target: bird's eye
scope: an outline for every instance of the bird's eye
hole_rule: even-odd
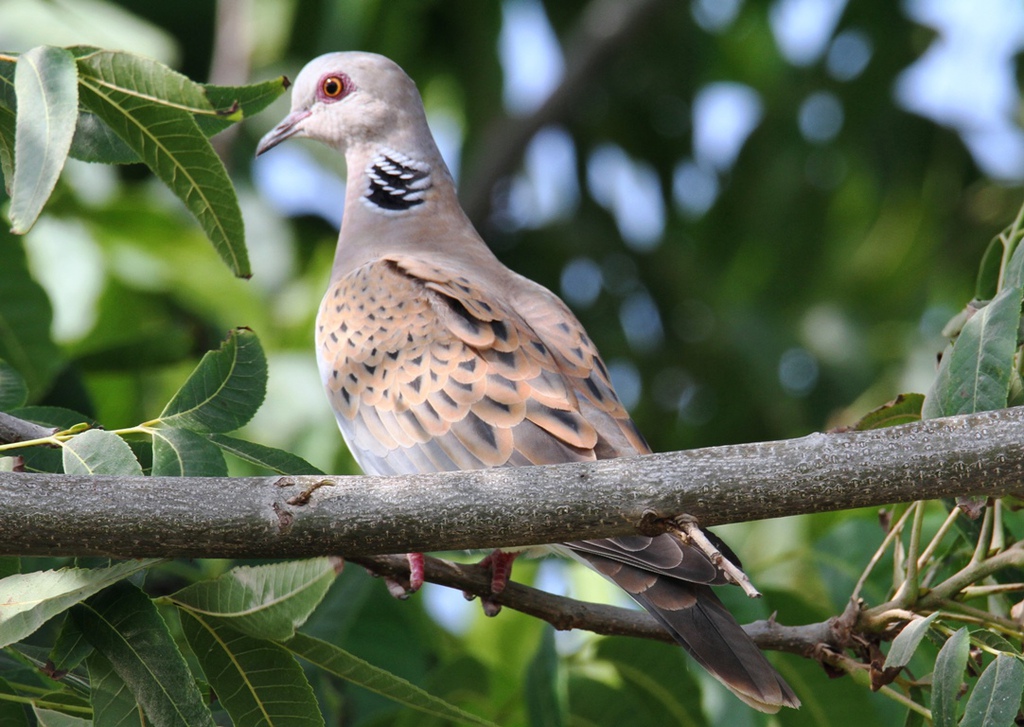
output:
[[[346,92],[346,85],[344,77],[336,75],[331,75],[324,78],[321,82],[321,91],[324,97],[328,100],[336,100],[342,97]]]

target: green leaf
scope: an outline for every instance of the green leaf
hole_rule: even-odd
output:
[[[0,725],[4,725],[4,727],[30,727],[25,709],[22,704],[9,701],[0,696]],[[8,681],[0,677],[0,695],[9,694],[17,694],[17,692]]]
[[[554,641],[554,629],[546,626],[542,632],[541,640],[537,650],[527,669],[526,676],[526,704],[531,727],[559,727],[566,724],[565,695],[564,688],[559,679],[559,660]]]
[[[999,409],[1006,407],[1013,370],[1013,357],[1017,347],[1017,336],[1021,315],[1022,287],[1004,288],[987,306],[974,314],[965,324],[950,353],[944,356],[934,383],[925,400],[922,412],[923,418],[931,418]]]
[[[48,658],[49,665],[55,677],[59,679],[61,674],[65,674],[76,668],[93,650],[92,646],[85,638],[73,619],[65,617],[62,624],[55,643],[49,653]]]
[[[904,722],[904,727],[926,727],[926,721],[924,715],[917,711],[909,708],[906,719]],[[924,704],[924,691],[919,685],[912,685],[909,689],[909,698],[916,704]]]
[[[1016,245],[1004,272],[1002,285],[1004,289],[1024,286],[1024,245],[1021,245],[1019,239],[1015,240],[1011,237],[1013,230],[1013,224],[1003,234],[1009,238],[1009,245]]]
[[[169,428],[152,429],[153,443],[153,464],[151,474],[155,476],[228,476],[227,467],[220,449],[202,435],[189,430]]]
[[[128,444],[118,435],[102,430],[92,429],[77,435],[62,444],[64,470],[67,474],[86,475],[100,474],[105,475],[143,475],[142,468]]]
[[[77,119],[78,100],[77,71],[73,56],[67,50],[49,46],[40,46],[23,53],[17,60],[15,74],[15,88],[18,99],[14,164],[14,178],[11,195],[10,217],[14,234],[23,234],[32,227],[53,190],[68,155]]]
[[[4,188],[9,196],[13,177],[16,129],[16,111],[17,107],[14,80],[16,63],[0,61],[0,172],[4,179]]]
[[[1000,654],[989,665],[980,676],[968,700],[960,727],[1012,727],[1021,704],[1024,687],[1024,666],[1018,658]]]
[[[467,724],[494,726],[489,721],[465,711],[446,701],[430,694],[407,681],[373,665],[331,644],[298,632],[282,645],[301,658],[337,676],[405,706],[440,718]]]
[[[991,300],[998,291],[999,278],[1005,247],[1001,236],[996,236],[990,242],[983,255],[977,276],[974,296],[975,300]]]
[[[127,561],[104,568],[89,569],[81,568],[69,568],[12,575],[0,580],[0,647],[19,641],[32,633],[49,619],[103,589],[158,562],[158,558],[136,561]]]
[[[934,668],[931,707],[935,727],[954,727],[957,723],[957,698],[964,679],[964,672],[969,654],[969,636],[967,627],[963,627],[948,638],[938,654]]]
[[[157,727],[198,727],[215,724],[182,655],[152,601],[143,592],[127,583],[119,583],[78,606],[71,613],[96,650],[109,661],[113,669],[129,688],[151,722]]]
[[[1021,652],[1019,646],[1012,643],[1002,636],[991,631],[981,629],[970,634],[973,642],[987,646],[992,649],[1012,655],[1020,656]]]
[[[80,110],[69,154],[76,159],[92,163],[119,164],[142,163],[139,155],[100,118],[96,114]]]
[[[901,668],[909,662],[931,625],[938,616],[940,612],[935,612],[924,618],[914,620],[907,624],[894,639],[884,664],[883,668]]]
[[[293,561],[255,566],[241,566],[233,568],[216,579],[198,582],[175,593],[169,597],[174,603],[194,614],[216,617],[241,632],[254,637],[285,640],[293,636],[297,628],[303,624],[322,599],[336,576],[336,569],[331,559],[325,557],[302,561]]]
[[[225,86],[207,85],[203,87],[211,105],[215,108],[221,110],[237,109],[240,113],[237,118],[227,117],[222,114],[196,116],[197,123],[205,135],[211,136],[222,131],[243,118],[248,118],[263,110],[284,93],[290,83],[282,76],[272,80],[250,85],[229,87]]]
[[[92,727],[93,724],[91,720],[70,715],[61,712],[35,707],[34,712],[38,727]]]
[[[9,364],[0,358],[0,411],[7,411],[24,405],[28,395],[28,389],[23,377]]]
[[[17,370],[25,380],[30,391],[38,396],[45,392],[56,373],[63,364],[60,351],[51,339],[52,309],[48,296],[30,274],[22,244],[0,224],[0,291],[4,291],[0,298],[0,357]]]
[[[227,432],[239,428],[253,417],[265,397],[267,378],[267,363],[257,336],[250,330],[242,328],[232,331],[219,351],[206,353],[197,367],[167,405],[159,418],[162,424],[203,432]]]
[[[101,653],[95,650],[88,656],[87,665],[89,674],[90,700],[93,711],[93,720],[95,727],[106,725],[145,727],[146,723],[143,710],[137,701],[129,687],[116,671],[110,661]]]
[[[0,556],[0,579],[7,577],[7,576],[21,573],[21,560],[19,557],[7,556]]]
[[[915,393],[899,394],[895,399],[873,410],[860,419],[852,428],[857,431],[862,431],[896,426],[921,420],[921,411],[924,400],[924,395]]]
[[[227,435],[214,433],[206,436],[224,451],[251,463],[258,465],[280,474],[291,475],[322,475],[326,474],[299,456],[282,450],[236,438]]]
[[[256,727],[322,727],[324,723],[313,692],[301,668],[291,654],[278,644],[241,633],[217,618],[207,618],[187,610],[188,616],[182,618],[183,633],[211,685],[235,724]]]
[[[185,204],[199,222],[219,254],[237,276],[249,277],[251,273],[244,241],[244,229],[237,199],[223,164],[196,123],[192,113],[203,112],[214,113],[200,86],[161,64],[126,53],[96,50],[79,57],[80,95],[84,105],[110,127]]]

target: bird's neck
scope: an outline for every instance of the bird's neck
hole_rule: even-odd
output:
[[[460,207],[453,179],[430,136],[424,139],[396,139],[387,144],[369,143],[353,145],[346,151],[347,183],[345,206],[334,269],[335,276],[346,273],[368,262],[391,254],[406,255],[470,252],[466,247],[485,246]]]

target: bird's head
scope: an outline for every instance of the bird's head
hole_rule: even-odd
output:
[[[421,99],[414,83],[397,64],[384,56],[362,52],[338,52],[323,55],[309,62],[297,76],[293,89],[291,112],[259,141],[256,152],[257,157],[290,137],[306,137],[322,142],[345,153],[352,147],[363,143],[371,145],[387,143],[398,136],[426,128]]]

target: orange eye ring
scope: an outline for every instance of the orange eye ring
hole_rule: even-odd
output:
[[[321,91],[327,99],[336,100],[344,95],[346,90],[345,78],[335,75],[331,75],[324,78],[321,82]]]

